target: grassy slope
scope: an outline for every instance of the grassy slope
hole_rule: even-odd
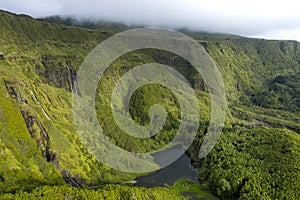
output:
[[[0,54],[4,55],[4,61],[0,61],[0,77],[11,81],[27,103],[17,104],[15,100],[7,96],[6,88],[2,85],[1,98],[5,99],[1,105],[2,111],[0,116],[3,121],[0,125],[1,135],[1,151],[6,156],[0,164],[1,174],[10,173],[7,167],[10,163],[21,163],[29,168],[36,169],[32,174],[33,177],[27,175],[21,167],[16,169],[17,175],[14,182],[9,182],[11,175],[0,175],[3,185],[0,189],[12,191],[24,186],[26,181],[38,180],[37,185],[42,183],[48,184],[52,183],[61,184],[62,180],[58,173],[66,169],[75,178],[83,184],[93,184],[126,180],[134,177],[133,175],[121,174],[104,166],[88,153],[76,134],[72,122],[70,89],[66,80],[60,80],[56,78],[65,73],[66,64],[76,70],[88,52],[100,42],[114,33],[108,30],[92,30],[67,26],[35,20],[27,16],[17,16],[4,12],[0,12]],[[217,64],[223,76],[230,105],[230,111],[228,117],[228,128],[232,124],[236,126],[254,125],[255,126],[286,127],[299,133],[299,113],[291,113],[282,109],[264,108],[258,106],[251,101],[251,95],[256,94],[279,75],[289,76],[300,71],[300,48],[298,42],[288,41],[270,41],[250,39],[227,35],[216,35],[187,32],[204,46]],[[102,111],[97,113],[101,122],[111,118],[108,98],[115,82],[126,71],[119,67],[126,66],[132,67],[140,64],[159,60],[164,64],[169,64],[181,72],[194,84],[197,80],[187,62],[172,62],[169,58],[173,56],[165,52],[150,51],[146,52],[141,51],[131,53],[119,59],[112,64],[112,69],[107,72],[107,77],[99,86],[99,98],[96,104]],[[56,159],[49,164],[44,161],[40,153],[40,149],[36,148],[35,141],[31,139],[20,113],[20,109],[28,111],[40,121],[49,135],[51,152],[55,154]],[[113,138],[119,146],[137,151],[144,151],[162,146],[171,139],[170,135],[176,128],[169,129],[159,135],[156,139],[147,141],[131,140],[127,137],[112,123],[107,123],[105,132]],[[154,91],[163,92],[166,100],[167,110],[177,110],[176,102],[172,101],[172,94],[164,89],[154,86],[136,93],[143,98],[137,98],[133,104],[141,105],[132,108],[132,112],[141,114],[143,116],[137,116],[135,121],[143,123],[147,122],[147,110],[155,101],[151,96]],[[209,97],[207,93],[197,90],[200,106],[203,113],[200,121],[203,126],[209,119]],[[13,141],[18,141],[18,139],[6,140],[14,131],[18,131],[18,137],[27,138],[28,142],[9,144]],[[31,146],[30,154],[37,154],[23,157],[18,156],[23,150],[25,144]],[[192,157],[196,159],[196,153],[200,145],[201,139],[191,148]],[[16,128],[12,123],[9,130],[7,123],[11,118],[17,119],[18,130],[10,130]],[[199,130],[200,136],[205,132],[205,126]],[[37,132],[41,132],[35,122],[34,128]],[[157,59],[157,54],[162,55],[165,59]],[[13,155],[10,160],[5,159],[9,155]],[[144,104],[139,103],[141,99],[145,100]],[[49,116],[51,120],[44,114],[43,109]],[[212,190],[213,184],[206,187]],[[215,162],[209,159],[205,162]],[[293,151],[297,156],[298,150]],[[9,112],[13,116],[6,116]],[[36,173],[40,168],[41,173]],[[57,176],[48,175],[52,173]],[[34,178],[39,174],[39,178]],[[215,190],[215,195],[219,192]]]
[[[51,164],[46,163],[51,170],[55,165],[58,175],[60,171],[67,170],[71,175],[76,176],[86,184],[95,184],[101,182],[115,182],[130,179],[131,175],[123,175],[113,171],[104,166],[89,154],[80,141],[72,124],[71,93],[66,89],[54,87],[56,82],[47,80],[47,74],[43,72],[43,57],[54,57],[54,65],[58,72],[51,68],[55,76],[63,66],[57,66],[56,63],[64,63],[69,62],[74,68],[78,67],[86,54],[99,42],[110,35],[110,33],[90,30],[86,30],[41,22],[30,18],[26,16],[17,16],[4,12],[0,12],[0,18],[1,47],[0,51],[5,57],[5,61],[1,61],[1,97],[6,98],[8,92],[4,85],[3,78],[12,82],[15,90],[20,92],[25,103],[17,105],[17,102],[10,97],[10,101],[14,103],[16,108],[11,113],[9,107],[1,101],[1,105],[3,109],[2,113],[10,113],[19,117],[19,121],[10,124],[11,128],[19,128],[18,132],[21,137],[27,138],[29,145],[36,146],[35,141],[31,139],[21,115],[21,109],[28,111],[40,121],[48,134],[50,139],[50,150],[56,154],[56,160]],[[16,179],[22,180],[25,179],[31,180],[31,176],[27,176],[22,168],[18,168],[20,176],[16,175]],[[7,130],[3,122],[0,129],[4,138],[11,134],[12,130]],[[9,146],[23,151],[22,143]],[[37,163],[27,163],[29,168],[38,168]],[[31,153],[42,154],[36,147]],[[20,158],[16,156],[13,160],[15,163],[20,162]],[[5,169],[7,164],[6,162],[2,162],[1,168]],[[6,140],[3,146],[8,148],[9,144]],[[44,114],[43,109],[51,119],[51,120]],[[4,115],[3,120],[8,120],[8,117]],[[26,183],[18,185],[21,187],[26,185]],[[56,176],[52,176],[54,183]],[[5,181],[10,180],[7,176]],[[38,132],[41,131],[36,127]],[[47,81],[51,83],[47,85]]]

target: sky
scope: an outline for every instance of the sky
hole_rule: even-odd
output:
[[[137,25],[154,26],[170,28],[187,28],[192,30],[203,31],[218,33],[227,33],[260,38],[273,39],[300,40],[300,3],[296,0],[272,0],[190,0],[0,0],[0,9],[18,13],[27,14],[34,17],[42,17],[54,15],[74,16],[80,18],[87,18],[101,20],[105,20],[125,23],[129,25]]]

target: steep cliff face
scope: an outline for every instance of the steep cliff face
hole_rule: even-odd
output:
[[[28,131],[30,135],[36,142],[37,147],[41,150],[42,155],[47,162],[54,162],[55,158],[55,154],[51,153],[50,148],[50,140],[48,135],[43,126],[37,117],[36,117],[29,112],[24,110],[20,107],[20,110]],[[19,105],[22,106],[22,104],[28,104],[28,102],[23,100],[20,91],[16,91],[16,89],[13,82],[8,80],[4,79],[4,83],[6,87],[8,94],[13,98],[14,98]]]
[[[76,77],[76,72],[73,68],[71,62],[77,58],[73,56],[61,56],[43,55],[41,61],[42,65],[37,65],[36,68],[37,73],[41,76],[44,83],[53,85],[54,86],[59,88],[63,88],[67,90],[76,93],[78,92],[76,90],[75,92],[73,87],[75,83]]]
[[[63,181],[61,177],[54,167],[45,160],[42,156],[41,148],[40,150],[37,145],[38,140],[34,140],[31,135],[34,131],[33,127],[34,123],[33,117],[22,111],[21,104],[26,104],[21,95],[18,89],[14,86],[12,86],[11,81],[6,81],[5,85],[3,81],[0,85],[0,97],[1,101],[0,110],[0,125],[1,129],[0,140],[1,145],[0,150],[1,155],[0,158],[0,172],[1,176],[0,189],[2,191],[14,191],[24,187],[27,188],[33,188],[37,185],[50,184],[63,184]],[[4,86],[9,83],[8,89]],[[40,141],[41,145],[44,142]]]

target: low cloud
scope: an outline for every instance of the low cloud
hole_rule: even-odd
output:
[[[101,19],[135,25],[160,26],[170,28],[188,28],[193,30],[235,34],[248,36],[283,39],[295,39],[300,41],[300,13],[298,10],[297,1],[290,0],[280,1],[264,1],[254,0],[250,1],[230,0],[152,0],[68,0],[28,0],[26,1],[12,0],[0,2],[0,8],[9,11],[28,14],[34,17],[42,17],[54,15],[60,15],[75,16],[79,18]]]

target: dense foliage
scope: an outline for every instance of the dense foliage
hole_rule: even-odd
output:
[[[114,61],[105,73],[98,86],[96,104],[97,117],[106,135],[117,145],[129,151],[144,152],[160,148],[169,142],[176,132],[180,123],[180,107],[174,94],[167,88],[154,84],[144,86],[135,91],[129,104],[131,114],[136,123],[146,125],[149,121],[149,108],[156,103],[162,104],[168,113],[168,118],[164,129],[154,137],[146,139],[133,138],[125,134],[115,123],[111,111],[110,97],[117,80],[129,70],[138,65],[156,62],[171,66],[185,76],[194,88],[199,100],[199,106],[201,111],[200,124],[197,137],[189,150],[189,154],[199,169],[199,177],[202,186],[180,180],[173,187],[149,189],[110,184],[134,179],[138,174],[125,174],[109,168],[98,161],[87,149],[76,133],[73,122],[72,109],[72,86],[76,77],[76,72],[86,55],[100,42],[127,27],[116,24],[79,24],[68,18],[62,19],[54,17],[46,20],[36,20],[24,15],[16,15],[0,10],[0,192],[12,192],[16,194],[2,194],[4,199],[62,198],[121,199],[184,199],[178,192],[194,192],[201,196],[210,192],[222,199],[300,199],[300,188],[299,160],[300,106],[299,102],[300,86],[300,44],[294,41],[272,41],[244,38],[230,35],[199,33],[182,30],[200,43],[215,61],[222,74],[227,94],[229,105],[224,133],[210,155],[201,161],[197,156],[210,118],[210,97],[202,78],[187,61],[169,52],[152,49],[131,52]],[[97,190],[69,188],[64,183],[78,187],[104,185]],[[78,25],[85,28],[74,27]]]
[[[72,188],[65,186],[60,187],[56,186],[49,187],[49,186],[35,188],[32,192],[19,192],[15,194],[8,194],[0,195],[0,199],[15,200],[21,200],[44,199],[48,200],[57,199],[67,199],[72,200],[78,199],[101,200],[135,200],[139,199],[144,200],[156,200],[175,199],[182,200],[187,199],[174,191],[163,188],[153,188],[151,189],[132,187],[116,185],[108,185],[103,188],[94,190],[88,189],[80,189]]]
[[[259,91],[252,95],[251,99],[254,104],[267,108],[286,110],[292,112],[299,112],[300,110],[300,71],[299,73],[287,76],[280,75],[270,82],[267,87]]]
[[[300,183],[300,167],[299,163],[300,153],[299,143],[300,137],[287,130],[263,128],[250,128],[235,126],[223,134],[218,143],[208,157],[201,161],[201,167],[199,170],[199,180],[201,181],[203,189],[210,190],[222,199],[298,199],[300,194],[299,181]]]

